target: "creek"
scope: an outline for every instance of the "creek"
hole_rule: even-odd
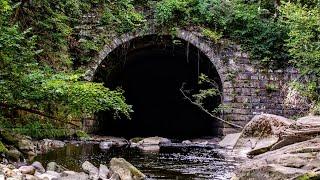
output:
[[[192,179],[230,179],[232,173],[239,162],[233,158],[226,157],[222,150],[216,145],[188,144],[184,144],[180,142],[169,144],[161,147],[159,152],[143,152],[138,149],[132,148],[112,148],[108,150],[102,150],[99,148],[99,144],[94,143],[76,142],[70,142],[65,147],[53,150],[45,154],[37,156],[33,161],[39,161],[45,165],[50,162],[53,161],[71,170],[78,171],[82,171],[81,166],[82,163],[87,160],[97,166],[100,164],[107,164],[114,157],[119,157],[124,158],[131,163],[149,177],[149,179],[181,179],[185,180]]]

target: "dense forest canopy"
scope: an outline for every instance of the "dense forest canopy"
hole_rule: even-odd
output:
[[[160,29],[168,29],[174,31],[175,28],[197,27],[203,35],[215,42],[222,38],[241,44],[243,50],[249,52],[251,60],[264,67],[275,69],[293,66],[299,69],[303,76],[308,77],[307,82],[302,84],[299,80],[291,84],[312,101],[313,105],[312,111],[320,113],[320,102],[318,89],[320,73],[320,0],[297,0],[293,1],[265,0],[161,0],[157,1],[135,0],[0,0],[0,103],[1,109],[0,116],[1,122],[8,122],[8,119],[22,119],[28,122],[35,119],[58,120],[69,121],[89,117],[94,113],[100,110],[109,110],[117,116],[130,116],[131,107],[126,104],[121,90],[111,90],[98,83],[83,81],[83,71],[81,67],[89,63],[92,58],[109,39],[103,33],[99,39],[79,39],[76,28],[81,22],[81,17],[94,8],[98,10],[101,15],[100,25],[105,27],[107,32],[120,34],[143,29],[147,24],[147,20],[151,15],[155,20],[156,26]],[[146,14],[140,9],[149,9],[153,14]]]

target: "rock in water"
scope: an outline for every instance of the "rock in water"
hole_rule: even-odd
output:
[[[160,137],[148,137],[150,138],[146,138],[138,142],[137,145],[138,148],[144,151],[149,151],[156,152],[160,150],[160,145],[163,144],[167,144],[172,142],[169,139]]]
[[[280,133],[294,123],[294,121],[283,117],[270,114],[263,114],[254,116],[252,120],[245,126],[234,148],[239,152],[240,155],[256,155],[261,154],[270,150],[272,146],[278,142],[280,137]]]
[[[107,150],[111,148],[113,145],[113,143],[111,142],[102,142],[99,144],[99,148],[103,150]]]
[[[99,179],[99,169],[92,164],[88,161],[86,161],[82,164],[82,168],[84,171],[85,172],[89,174],[89,178],[92,179],[96,180]]]
[[[122,158],[112,158],[110,162],[110,168],[113,172],[118,174],[119,175],[121,180],[139,180],[146,179],[146,176],[135,167],[124,159]]]

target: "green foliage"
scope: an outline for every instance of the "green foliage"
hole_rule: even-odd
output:
[[[6,153],[8,150],[2,142],[0,140],[0,153]]]
[[[284,23],[290,28],[289,37],[287,40],[287,44],[289,51],[293,58],[292,63],[301,70],[302,73],[306,75],[314,75],[320,78],[320,8],[310,8],[304,7],[299,4],[287,3],[282,7],[283,19]]]
[[[0,98],[1,112],[0,116],[17,117],[14,110],[22,110],[23,112],[34,113],[41,117],[66,120],[65,121],[87,117],[100,110],[108,110],[113,112],[116,117],[122,115],[128,116],[131,111],[131,107],[127,105],[121,91],[112,91],[100,84],[89,82],[81,81],[82,75],[65,65],[70,63],[67,41],[71,34],[72,30],[70,25],[73,21],[72,17],[81,12],[72,8],[81,8],[71,6],[70,2],[64,1],[35,1],[31,4],[19,4],[14,6],[8,1],[1,1],[0,32]],[[97,49],[92,44],[86,43],[92,49]],[[64,12],[72,12],[76,14],[71,13],[69,18]],[[33,20],[29,23],[32,28],[25,27],[30,20]],[[59,5],[63,10],[57,8]]]
[[[230,1],[224,0],[163,0],[157,3],[155,14],[156,20],[159,26],[184,26],[193,25],[204,26],[201,33],[215,42],[221,38],[223,33],[226,37],[230,37],[241,44],[243,49],[250,53],[252,59],[258,61],[261,65],[273,68],[278,68],[287,65],[288,58],[288,54],[286,46],[284,46],[287,35],[287,28],[279,21],[270,15],[275,11],[268,3],[254,2],[247,3],[241,0]]]
[[[274,69],[285,66],[287,65],[288,55],[286,47],[284,46],[287,35],[287,30],[285,26],[280,22],[276,20],[273,16],[269,16],[264,12],[268,11],[260,8],[259,4],[253,3],[251,4],[241,3],[241,1],[235,1],[234,5],[234,9],[230,11],[232,11],[233,15],[227,30],[231,37],[237,41],[241,43],[242,47],[245,51],[249,52],[252,59],[258,61],[260,65]]]
[[[193,0],[164,0],[158,2],[155,9],[155,14],[156,20],[159,25],[162,25],[170,23],[171,25],[175,23],[174,20],[177,22],[186,21],[187,21],[190,16],[190,11],[189,13],[191,2],[192,4]]]
[[[17,126],[13,128],[12,129],[13,132],[29,136],[33,138],[39,139],[50,138],[62,138],[69,137],[71,136],[71,132],[67,129],[63,128],[58,128],[51,123],[47,122],[43,123],[45,122],[33,121],[35,122],[30,122],[23,126]]]
[[[84,140],[87,139],[91,138],[90,137],[87,133],[81,130],[77,130],[75,134],[76,136],[77,137]]]
[[[219,93],[220,92],[216,89],[206,89],[204,90],[199,90],[199,93],[192,96],[195,100],[195,102],[201,105],[203,104],[202,102],[207,98],[211,98],[218,95]]]
[[[207,28],[203,28],[202,30],[202,34],[206,37],[210,39],[212,41],[216,43],[222,38],[222,33],[219,33],[215,31],[213,31]]]
[[[101,22],[102,25],[104,25],[108,26],[111,31],[114,30],[118,33],[125,33],[130,31],[134,31],[139,27],[141,27],[146,20],[145,19],[143,15],[137,11],[136,11],[132,0],[118,0],[111,3],[106,4],[105,10],[102,17]]]
[[[202,106],[206,106],[207,105],[206,101],[212,99],[216,97],[221,97],[221,93],[220,91],[213,80],[212,80],[206,75],[202,73],[201,73],[199,77],[199,82],[198,82],[201,87],[200,86],[199,92],[192,95],[193,101]]]

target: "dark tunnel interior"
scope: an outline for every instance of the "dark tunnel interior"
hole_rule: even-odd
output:
[[[218,74],[214,66],[206,56],[194,46],[180,39],[174,39],[169,36],[149,36],[135,39],[126,44],[119,47],[110,54],[108,56],[100,66],[95,76],[95,81],[104,82],[109,88],[113,89],[120,87],[124,90],[126,99],[129,104],[133,105],[132,119],[129,120],[125,118],[113,119],[111,114],[107,112],[101,112],[97,114],[98,121],[101,134],[131,137],[143,136],[190,137],[211,136],[218,135],[221,124],[188,101],[183,95],[180,90],[185,83],[184,89],[195,91],[199,90],[199,74],[202,73],[219,83],[221,89],[221,83]],[[207,101],[213,109],[220,104],[220,97],[213,97]]]

